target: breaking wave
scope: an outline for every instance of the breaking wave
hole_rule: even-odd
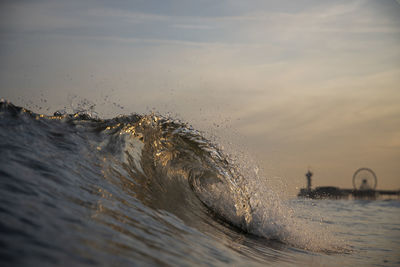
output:
[[[135,114],[106,119],[94,118],[84,112],[73,114],[56,113],[52,116],[37,114],[2,100],[0,104],[0,141],[1,211],[3,218],[0,227],[3,233],[14,233],[20,239],[11,238],[1,241],[8,246],[5,253],[14,261],[20,242],[25,242],[22,252],[34,258],[38,256],[58,259],[63,256],[48,256],[44,251],[54,247],[68,254],[70,248],[65,248],[64,244],[74,244],[71,248],[74,254],[86,259],[82,253],[76,253],[84,247],[104,251],[105,240],[114,240],[109,236],[114,230],[125,237],[116,243],[120,253],[127,247],[133,247],[135,260],[148,252],[148,246],[155,246],[158,251],[168,249],[160,240],[171,236],[163,233],[172,227],[176,236],[195,228],[202,233],[214,235],[223,232],[250,234],[271,242],[276,246],[286,246],[313,251],[336,252],[340,250],[335,240],[326,229],[315,227],[319,223],[300,219],[289,205],[279,199],[255,173],[244,172],[215,145],[186,123],[156,114],[142,115]],[[146,244],[147,250],[138,245]],[[58,237],[58,242],[53,240],[54,235]],[[157,247],[160,241],[164,247]]]

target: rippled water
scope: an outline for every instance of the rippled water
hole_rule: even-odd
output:
[[[398,200],[359,201],[355,200],[282,200],[254,173],[250,173],[236,165],[219,150],[218,146],[208,141],[197,131],[184,123],[154,114],[121,116],[110,120],[95,119],[84,113],[47,116],[37,114],[3,101],[0,105],[0,259],[1,266],[84,265],[235,265],[239,266],[258,265],[296,266],[309,265],[371,265],[400,266],[400,205]]]

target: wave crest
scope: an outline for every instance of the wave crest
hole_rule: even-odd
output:
[[[25,126],[24,131],[15,133],[12,127],[5,127],[1,133],[5,139],[14,134],[20,143],[21,147],[30,145],[24,135],[29,135],[29,140],[43,142],[43,147],[50,146],[55,147],[55,154],[65,150],[67,154],[87,163],[89,172],[101,168],[101,174],[106,180],[121,189],[113,194],[124,202],[128,198],[134,198],[147,206],[157,210],[166,210],[176,215],[189,224],[196,224],[199,220],[206,221],[210,219],[210,215],[243,231],[298,247],[311,250],[340,251],[333,238],[326,229],[317,230],[307,222],[296,217],[295,212],[270,190],[265,182],[260,179],[256,174],[244,173],[242,167],[232,163],[217,146],[208,140],[198,131],[180,121],[154,114],[121,116],[106,120],[95,118],[86,113],[64,114],[58,113],[51,116],[36,114],[23,108],[17,107],[6,101],[0,101],[1,124],[5,125],[20,124]],[[67,170],[74,176],[75,169]],[[40,164],[50,164],[48,161]]]

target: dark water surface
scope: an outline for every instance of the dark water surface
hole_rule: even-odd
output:
[[[184,123],[156,115],[129,115],[107,120],[95,119],[86,114],[43,116],[2,101],[0,107],[0,266],[89,265],[120,266],[186,265],[215,266],[221,265],[250,266],[262,265],[291,266],[317,265],[338,266],[348,265],[400,266],[400,202],[396,200],[363,201],[351,200],[281,200],[256,177],[245,173],[197,131]]]

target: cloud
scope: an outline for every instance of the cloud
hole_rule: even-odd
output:
[[[213,29],[216,27],[214,26],[205,25],[189,24],[173,24],[172,27],[184,29],[202,30],[206,30]]]
[[[129,4],[117,1],[112,4],[105,2],[100,2],[95,5],[90,1],[77,2],[73,1],[40,1],[38,2],[9,2],[4,5],[2,16],[2,31],[23,34],[27,32],[57,36],[75,36],[91,38],[121,39],[136,40],[140,39],[157,41],[161,40],[206,43],[243,44],[250,45],[289,42],[296,42],[297,47],[303,45],[302,49],[309,44],[309,40],[321,41],[316,35],[342,33],[400,33],[400,23],[391,17],[380,16],[378,20],[375,13],[364,7],[368,1],[358,1],[326,3],[322,4],[317,1],[302,1],[314,3],[305,8],[289,2],[277,5],[269,1],[257,1],[258,7],[249,4],[245,5],[239,1],[230,1],[210,4],[204,8],[204,3],[191,2],[186,5],[175,1],[136,3]],[[202,5],[203,9],[198,9],[196,5]]]

